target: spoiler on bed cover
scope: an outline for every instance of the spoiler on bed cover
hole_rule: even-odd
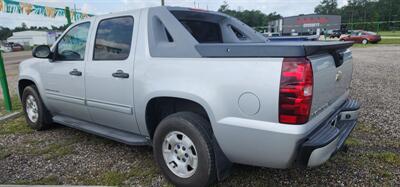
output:
[[[197,50],[202,57],[220,58],[227,57],[283,57],[303,57],[312,55],[316,54],[327,53],[337,53],[337,51],[341,51],[346,49],[352,46],[354,42],[339,42],[307,41],[305,42],[277,42],[255,43],[234,43],[212,44],[198,44],[195,46]]]

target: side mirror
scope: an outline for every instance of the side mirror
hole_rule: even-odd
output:
[[[32,56],[36,58],[51,58],[52,54],[51,56],[52,53],[49,47],[50,46],[44,45],[40,45],[36,47],[32,50]]]

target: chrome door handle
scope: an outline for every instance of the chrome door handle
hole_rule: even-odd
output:
[[[122,70],[118,70],[114,73],[112,73],[112,76],[118,78],[129,78],[129,74],[128,73],[124,73]]]
[[[68,73],[71,75],[74,76],[82,76],[82,72],[77,70],[78,69],[74,69]]]

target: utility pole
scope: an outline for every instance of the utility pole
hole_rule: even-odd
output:
[[[73,17],[74,21],[77,21],[76,16],[77,9],[76,8],[76,4],[74,2],[74,15],[73,13],[74,19]]]
[[[161,6],[165,6],[165,0],[161,0]]]

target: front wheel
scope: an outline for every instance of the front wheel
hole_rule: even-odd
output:
[[[214,154],[211,141],[211,132],[209,122],[197,114],[189,112],[179,112],[169,116],[162,120],[158,126],[154,135],[153,146],[155,159],[165,176],[174,184],[178,186],[206,186],[212,184],[216,178],[216,172],[214,160]]]
[[[368,40],[367,39],[363,39],[362,42],[362,44],[366,45],[367,43],[368,45]]]
[[[38,92],[36,87],[33,85],[25,87],[25,88],[22,95],[21,100],[23,107],[25,118],[28,124],[32,129],[39,130],[43,130],[49,128],[52,122],[50,113],[48,112],[41,99]]]

